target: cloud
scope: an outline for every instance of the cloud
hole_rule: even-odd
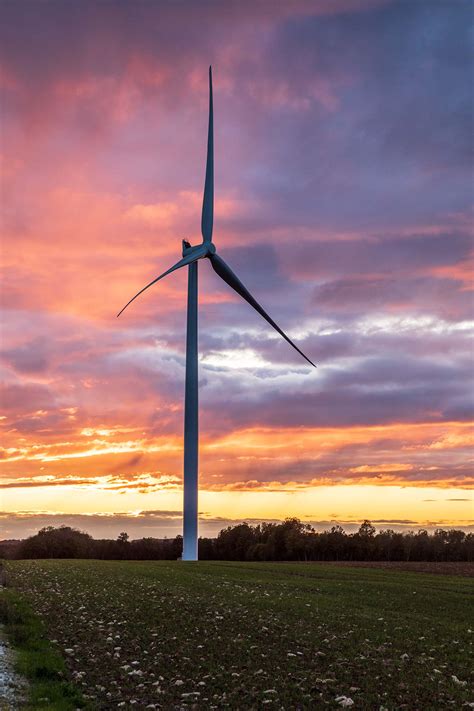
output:
[[[146,293],[118,321],[114,316],[135,292],[180,258],[181,237],[199,241],[207,123],[207,65],[214,65],[216,177],[215,240],[221,253],[263,306],[319,367],[315,372],[203,263],[199,264],[202,483],[212,491],[279,491],[344,482],[402,483],[408,486],[466,487],[471,478],[467,424],[474,410],[467,386],[472,371],[470,177],[469,2],[435,4],[337,0],[284,3],[256,3],[105,4],[88,0],[78,9],[53,0],[44,6],[29,1],[2,5],[1,34],[5,232],[3,252],[2,455],[5,491],[40,493],[54,482],[55,492],[98,486],[100,491],[155,492],[181,482],[186,290],[186,270],[180,270]]]
[[[54,406],[55,402],[54,392],[48,386],[36,383],[15,384],[4,384],[1,389],[1,398],[4,411],[8,412],[18,409],[27,410],[28,412],[42,410]]]
[[[75,514],[20,511],[16,513],[0,513],[3,540],[23,538],[33,535],[44,526],[58,526],[65,525],[82,530],[98,538],[116,538],[120,532],[127,531],[131,538],[152,537],[161,538],[182,535],[182,515],[180,511],[144,510],[136,512],[120,512],[104,514]],[[200,535],[214,537],[224,528],[244,522],[254,525],[267,521],[278,524],[282,519],[266,519],[250,517],[230,518],[209,515],[200,511]],[[379,531],[388,527],[401,531],[422,528],[432,531],[441,526],[448,529],[454,527],[446,522],[426,522],[407,519],[380,519],[372,522]],[[336,524],[342,525],[348,534],[358,530],[363,520],[348,519],[314,520],[307,517],[304,521],[319,531],[328,530]],[[473,527],[464,522],[462,529],[468,531]]]
[[[278,124],[270,134],[276,147],[269,172],[279,176],[278,167],[286,160],[288,168],[282,180],[267,180],[267,191],[272,193],[281,211],[292,216],[302,211],[321,221],[333,220],[339,207],[338,221],[345,224],[378,222],[381,213],[395,224],[409,214],[418,219],[424,215],[443,212],[450,205],[466,206],[468,199],[462,176],[467,177],[472,146],[468,131],[473,112],[469,97],[468,2],[460,2],[455,5],[438,4],[435,11],[425,3],[410,4],[390,3],[363,14],[346,14],[342,17],[298,18],[281,25],[278,32],[267,46],[267,56],[274,64],[273,74],[291,79],[296,93],[307,96],[310,83],[321,74],[329,80],[338,100],[337,113],[314,108],[285,123],[285,140],[275,140],[283,130]],[[448,174],[452,189],[456,185],[456,196],[445,187]],[[299,139],[289,140],[290,128]],[[425,31],[420,43],[421,27]]]

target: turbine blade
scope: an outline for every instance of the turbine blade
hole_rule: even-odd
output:
[[[213,137],[213,105],[212,82],[212,70],[209,66],[209,115],[208,132],[207,155],[204,193],[202,211],[201,230],[204,242],[212,242],[213,220],[214,188],[214,160]]]
[[[182,259],[169,269],[149,283],[136,294],[121,310],[117,315],[117,319],[129,305],[140,295],[146,290],[154,284],[172,272],[182,267],[186,266],[199,259],[202,255],[199,253],[194,252],[193,254],[188,255]]]
[[[309,363],[314,367],[317,367],[293,342],[258,303],[238,278],[232,271],[225,261],[216,254],[209,255],[213,270],[232,288],[256,310],[283,338]]]

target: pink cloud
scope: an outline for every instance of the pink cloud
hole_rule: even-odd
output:
[[[462,31],[452,37],[441,5],[428,19],[419,9],[372,1],[323,0],[287,3],[242,3],[170,5],[166,13],[147,2],[123,13],[92,2],[88,12],[58,5],[40,11],[36,3],[6,6],[1,81],[4,99],[4,219],[2,304],[4,308],[3,465],[8,487],[16,482],[40,489],[51,475],[57,488],[108,481],[111,486],[146,491],[164,485],[161,476],[180,481],[185,329],[186,273],[176,273],[149,292],[117,321],[114,315],[135,292],[179,259],[181,237],[199,240],[207,113],[207,65],[215,65],[216,151],[216,240],[223,255],[272,314],[321,365],[312,380],[288,348],[202,264],[201,272],[202,484],[215,491],[289,488],[352,482],[404,483],[411,486],[466,486],[471,482],[464,424],[471,410],[466,385],[470,366],[468,334],[471,245],[465,187],[462,110],[465,93],[461,70]],[[322,455],[314,443],[323,427],[337,429],[341,439]],[[244,443],[246,430],[262,428],[256,450]],[[293,441],[291,457],[273,449],[274,441]],[[376,427],[393,427],[387,441],[373,434]],[[353,440],[355,426],[363,427],[362,439]],[[419,26],[429,39],[419,47]]]

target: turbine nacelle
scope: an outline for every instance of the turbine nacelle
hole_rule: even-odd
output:
[[[191,256],[195,257],[197,259],[201,259],[208,256],[216,253],[215,245],[211,242],[204,242],[198,245],[192,246],[188,241],[183,239],[182,242],[182,254],[183,258]]]

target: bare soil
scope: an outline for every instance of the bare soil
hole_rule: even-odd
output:
[[[444,575],[449,575],[467,577],[474,577],[474,562],[406,562],[402,561],[392,562],[370,561],[333,561],[326,564],[349,567],[359,567],[378,568],[386,570],[415,572]]]

